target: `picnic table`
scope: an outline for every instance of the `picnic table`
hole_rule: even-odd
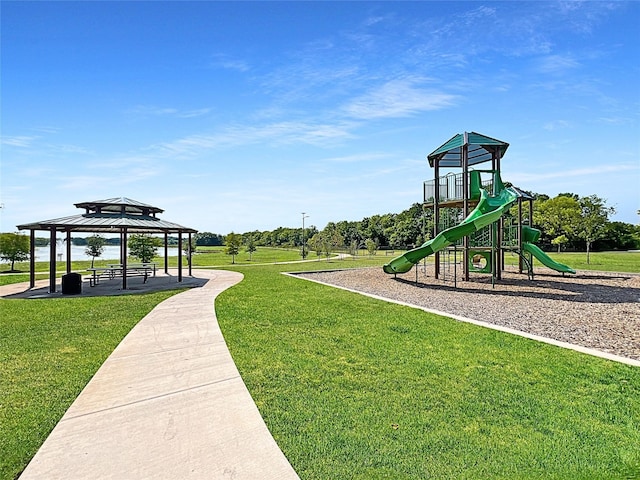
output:
[[[144,278],[143,283],[146,283],[149,275],[152,274],[155,278],[157,265],[156,263],[131,263],[133,264],[127,264],[125,271],[123,264],[108,264],[104,267],[96,267],[86,269],[93,274],[89,279],[90,286],[92,287],[98,284],[102,278],[113,279],[124,275],[131,276],[143,276]]]

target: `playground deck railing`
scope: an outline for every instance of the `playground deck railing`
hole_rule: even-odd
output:
[[[437,179],[425,181],[423,184],[423,199],[425,204],[430,205],[435,203],[436,182],[438,182],[438,187],[439,198],[438,203],[458,202],[464,200],[464,186],[463,177],[464,173],[450,173]],[[491,175],[489,179],[483,180],[481,183],[482,188],[491,192],[493,187],[493,176]],[[467,192],[467,198],[470,198],[470,192]],[[470,187],[470,181],[466,184]]]

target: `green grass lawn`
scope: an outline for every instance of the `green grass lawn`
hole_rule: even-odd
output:
[[[233,356],[272,433],[298,473],[303,479],[542,478],[598,479],[640,476],[640,369],[611,362],[328,287],[280,275],[285,266],[243,270],[245,281],[220,295],[216,301],[218,318]]]
[[[250,266],[233,266],[245,275],[244,281],[220,295],[216,303],[219,322],[240,371],[276,440],[303,479],[542,478],[640,478],[640,368],[622,365],[317,284],[281,275],[282,271],[379,266],[393,258],[379,252],[377,256],[284,265],[258,265],[257,250]],[[24,467],[78,393],[123,336],[156,304],[176,292],[134,296],[0,301],[0,480],[12,480]],[[591,267],[601,265],[603,270],[640,272],[640,253],[598,254],[591,255]],[[580,270],[580,254],[550,255],[555,259]],[[213,252],[200,255],[210,266],[229,256]],[[298,252],[271,253],[279,261],[299,260]],[[22,276],[0,275],[0,281],[14,281]]]
[[[132,327],[157,304],[178,291],[110,297],[0,300],[0,480],[12,480],[21,472],[63,414],[103,362]]]
[[[224,253],[224,247],[198,247],[197,252],[193,257],[194,267],[211,265],[222,266],[231,265],[233,260],[236,264],[253,264],[283,262],[296,261],[301,260],[301,253],[299,249],[289,249],[262,247],[258,247],[256,251],[250,254],[243,250],[233,259],[231,256]]]
[[[640,252],[598,252],[590,254],[590,263],[587,263],[587,257],[585,252],[579,253],[571,253],[551,254],[549,255],[557,261],[568,265],[577,270],[588,270],[618,272],[635,273],[640,273]]]
[[[193,255],[193,267],[199,267],[226,266],[230,265],[257,264],[297,261],[301,260],[300,250],[292,249],[261,247],[251,255],[243,250],[234,258],[224,252],[224,247],[197,247],[197,253]],[[11,283],[29,281],[29,262],[15,262],[15,271],[23,272],[23,276],[13,279],[14,273],[9,274],[10,264],[4,263],[0,265],[0,285]],[[72,271],[83,273],[91,266],[91,260],[73,260],[71,265]],[[41,261],[35,263],[35,271],[43,274],[37,278],[48,278],[49,266],[49,261]],[[94,263],[94,267],[103,267],[108,264],[112,264],[118,260],[97,257]],[[56,262],[56,272],[59,277],[66,272],[66,262]],[[170,268],[177,268],[178,260],[176,256],[170,257],[168,263]],[[153,261],[157,263],[160,269],[164,267],[164,257],[155,257]],[[186,257],[183,257],[183,268],[188,268]],[[135,263],[140,261],[132,257],[127,261]]]
[[[586,270],[615,272],[636,273],[640,273],[640,252],[596,252],[590,254],[590,263],[587,263],[587,257],[585,252],[569,253],[564,253],[546,252],[552,259],[558,262],[569,266],[575,270]],[[505,263],[509,265],[518,265],[518,256],[512,253],[505,254]],[[534,269],[543,267],[538,260],[534,258]]]

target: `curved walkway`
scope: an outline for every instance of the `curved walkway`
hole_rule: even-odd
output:
[[[209,281],[204,286],[188,290],[164,301],[138,323],[108,358],[65,414],[22,474],[20,480],[45,479],[134,479],[298,479],[297,475],[271,436],[236,368],[217,323],[213,301],[218,294],[242,280],[242,273],[216,270],[199,270],[193,274]]]

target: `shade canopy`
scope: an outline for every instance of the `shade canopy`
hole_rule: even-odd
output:
[[[125,229],[130,233],[196,233],[197,230],[164,220],[156,217],[156,213],[163,213],[163,209],[149,205],[124,197],[103,200],[75,203],[76,207],[85,209],[86,213],[31,223],[16,226],[20,230],[49,230],[54,229],[58,231],[104,233],[119,233]]]
[[[182,252],[182,234],[189,234],[188,255],[191,256],[191,234],[197,233],[197,230],[164,220],[155,216],[165,210],[125,197],[118,197],[103,200],[75,203],[76,207],[85,209],[85,213],[81,214],[30,223],[16,226],[20,230],[31,230],[31,238],[30,286],[33,288],[35,284],[35,239],[34,232],[38,230],[45,230],[50,232],[50,283],[49,292],[56,292],[56,232],[65,232],[66,236],[67,260],[67,273],[71,273],[71,233],[80,232],[119,234],[121,239],[121,256],[120,261],[123,270],[122,285],[123,290],[127,288],[127,236],[132,233],[159,234],[165,234],[165,274],[168,270],[167,249],[167,234],[178,234],[178,250]],[[178,259],[178,282],[182,282],[182,256],[179,252]],[[189,274],[191,274],[191,265],[189,261]]]
[[[436,162],[441,167],[463,167],[463,147],[467,146],[467,165],[471,166],[491,160],[497,157],[502,157],[509,146],[508,143],[474,132],[466,132],[462,134],[457,134],[434,151],[427,157],[431,168]]]

